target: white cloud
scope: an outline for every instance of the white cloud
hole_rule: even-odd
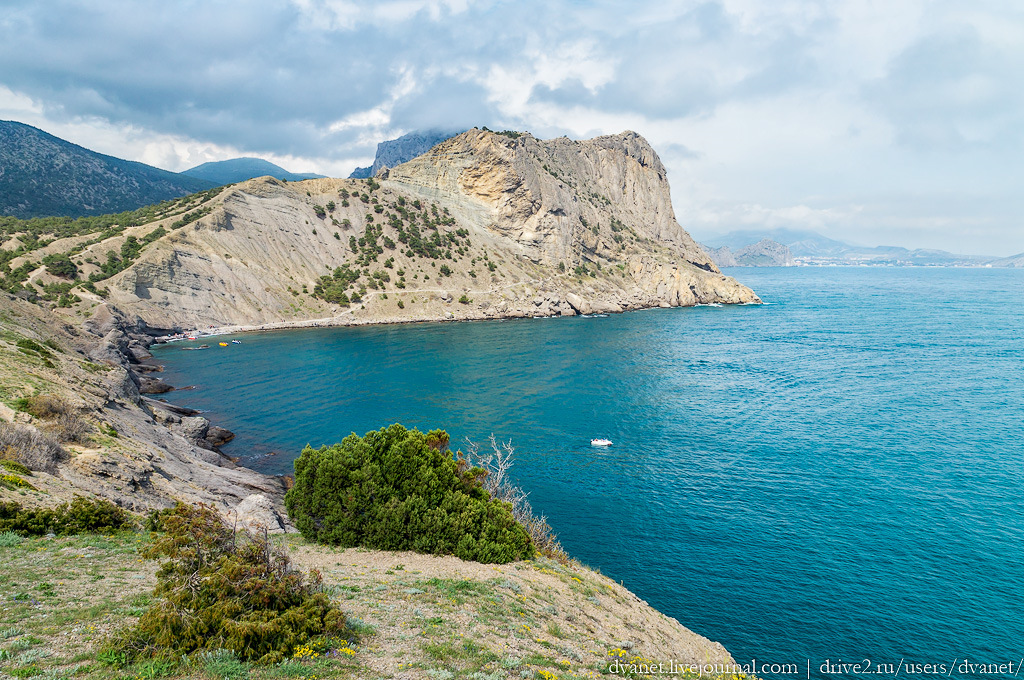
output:
[[[679,216],[694,229],[792,221],[851,234],[921,240],[918,246],[957,241],[957,224],[981,249],[1024,251],[1016,177],[1024,142],[1024,92],[1015,85],[1024,66],[1024,8],[996,1],[908,0],[896,3],[873,0],[669,0],[655,4],[517,2],[453,0],[293,0],[289,5],[256,0],[240,15],[235,4],[216,0],[184,10],[177,6],[60,4],[59,11],[28,0],[15,0],[0,20],[0,112],[90,148],[175,169],[238,155],[260,155],[295,171],[343,174],[370,158],[377,142],[417,128],[480,125],[528,129],[542,136],[590,136],[634,129],[650,139],[668,167]]]

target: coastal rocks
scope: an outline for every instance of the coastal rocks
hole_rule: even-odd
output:
[[[589,314],[592,312],[592,308],[591,304],[576,293],[567,293],[566,298],[567,303],[580,314]]]
[[[174,431],[182,436],[192,444],[201,448],[214,451],[220,446],[232,440],[235,436],[231,431],[221,427],[211,425],[208,419],[201,416],[188,416],[180,417],[162,410],[157,420],[166,424]],[[153,410],[156,418],[157,411]]]
[[[138,376],[139,386],[139,392],[142,394],[159,394],[169,392],[175,388],[159,378],[154,378],[147,375]]]
[[[286,533],[285,523],[270,498],[263,494],[251,494],[243,499],[234,509],[235,519],[240,526],[251,531],[261,531],[265,528],[269,534]]]
[[[183,417],[175,430],[185,438],[185,439],[193,443],[205,440],[210,424],[209,420],[200,416]]]
[[[214,425],[210,425],[204,438],[207,443],[214,447],[218,447],[231,441],[235,436],[233,432],[224,428]]]
[[[139,363],[147,359],[152,358],[152,353],[144,346],[136,342],[131,342],[128,347],[128,352],[129,360],[133,363]]]

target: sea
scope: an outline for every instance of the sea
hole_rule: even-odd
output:
[[[658,309],[607,316],[311,329],[239,334],[240,343],[191,353],[172,343],[154,351],[169,383],[189,388],[164,395],[171,402],[194,407],[238,436],[223,449],[254,469],[286,475],[304,445],[319,446],[397,422],[413,428],[448,430],[456,447],[511,441],[517,453],[512,474],[573,556],[626,586],[656,608],[722,645],[765,678],[886,676],[1011,677],[1024,660],[1024,271],[1007,269],[798,267],[727,270],[760,294],[764,305]],[[596,437],[612,439],[610,448],[591,447]]]

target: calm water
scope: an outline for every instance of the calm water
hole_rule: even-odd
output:
[[[199,408],[239,435],[225,450],[257,469],[284,474],[303,445],[329,443],[394,422],[422,428],[445,427],[456,441],[512,437],[519,453],[516,475],[572,554],[614,578],[689,627],[724,644],[736,658],[799,664],[800,676],[820,677],[824,660],[957,664],[965,660],[1016,664],[1024,655],[1024,520],[1021,491],[1024,468],[1024,271],[932,269],[734,269],[769,305],[659,310],[605,317],[294,331],[239,336],[244,344],[192,353],[169,346],[156,351],[170,383],[198,388],[169,395],[170,400]],[[601,435],[616,442],[612,449],[592,449],[588,440]]]

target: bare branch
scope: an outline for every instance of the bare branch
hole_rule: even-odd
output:
[[[484,469],[488,473],[482,480],[483,487],[493,498],[510,505],[513,517],[529,534],[536,548],[543,554],[563,562],[569,559],[545,517],[535,515],[526,492],[511,481],[510,471],[514,464],[515,456],[515,448],[511,439],[500,443],[492,432],[489,438],[491,451],[484,454],[480,453],[478,445],[466,438],[469,453],[466,457],[466,462]]]

